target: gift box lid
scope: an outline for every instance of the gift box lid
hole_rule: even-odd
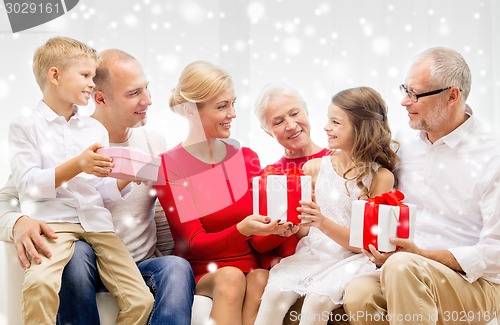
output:
[[[102,148],[97,150],[96,153],[97,153],[110,157],[114,159],[119,158],[127,158],[136,161],[146,163],[151,163],[155,165],[159,166],[160,160],[156,157],[149,154],[137,148],[133,147],[110,147],[108,148]]]
[[[133,181],[156,181],[158,176],[158,169],[161,162],[161,158],[150,155],[137,148],[129,147],[112,147],[110,148],[102,148],[96,151],[98,153],[113,158],[115,166],[109,176],[115,178]]]

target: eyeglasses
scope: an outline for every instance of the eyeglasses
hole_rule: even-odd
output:
[[[433,95],[438,94],[442,92],[451,88],[453,87],[448,87],[432,91],[419,94],[417,94],[412,90],[407,89],[404,84],[401,84],[399,88],[403,96],[408,94],[409,99],[414,103],[418,102],[419,98]]]

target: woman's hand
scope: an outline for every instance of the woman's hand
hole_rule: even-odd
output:
[[[289,237],[296,234],[299,230],[300,229],[300,225],[292,225],[294,224],[290,222],[286,222],[285,225],[288,225],[284,228],[279,228],[285,232],[281,233],[275,234],[281,237]]]
[[[290,236],[293,228],[293,226],[290,222],[279,224],[279,220],[271,221],[268,216],[255,215],[255,214],[247,217],[241,221],[236,225],[238,230],[242,235],[247,236],[257,235],[264,236],[274,234],[282,236]]]

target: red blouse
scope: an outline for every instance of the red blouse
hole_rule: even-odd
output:
[[[302,168],[305,163],[310,160],[316,158],[320,158],[327,155],[331,154],[332,150],[327,148],[323,148],[322,150],[317,153],[308,156],[296,158],[287,158],[284,156],[279,160],[270,166],[280,169],[298,168]]]

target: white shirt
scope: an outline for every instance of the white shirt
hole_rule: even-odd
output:
[[[79,155],[92,144],[99,143],[104,146],[108,146],[108,134],[103,125],[93,118],[78,115],[76,105],[74,115],[67,122],[64,117],[59,116],[41,100],[36,108],[27,116],[20,116],[12,122],[9,130],[10,160],[13,179],[19,193],[22,214],[46,222],[61,222],[80,223],[86,232],[105,232],[114,230],[110,212],[104,206],[104,201],[111,201],[121,199],[122,195],[118,189],[115,179],[98,177],[84,173],[79,174],[56,189],[55,184],[55,167]],[[131,187],[127,186],[122,192],[125,194],[131,191]]]
[[[140,185],[135,185],[130,195],[124,201],[108,202],[104,205],[111,211],[116,234],[121,238],[134,259],[137,262],[154,256],[157,240],[157,230],[154,218],[154,209],[156,198],[156,193],[153,187],[143,183]],[[154,132],[148,131],[144,127],[130,129],[131,134],[127,142],[123,143],[111,143],[110,146],[128,146],[141,149],[148,154],[151,146],[152,154],[156,156],[166,151],[166,146],[165,139],[160,135]]]
[[[500,139],[484,131],[475,117],[471,116],[465,122],[451,133],[431,144],[427,139],[426,132],[409,129],[397,135],[396,139],[401,145],[399,153],[401,165],[397,172],[399,183],[398,187],[405,195],[405,202],[417,204],[415,243],[423,249],[448,250],[453,254],[465,273],[465,277],[470,283],[481,277],[496,283],[500,282]]]

